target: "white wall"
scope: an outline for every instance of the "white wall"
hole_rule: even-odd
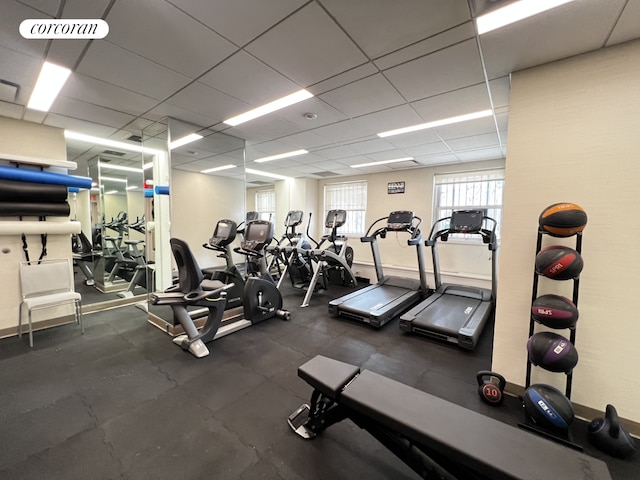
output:
[[[513,74],[509,124],[509,146],[507,155],[502,245],[493,359],[493,369],[504,374],[509,382],[525,385],[526,354],[538,215],[547,205],[557,202],[576,202],[588,212],[589,222],[584,232],[583,255],[585,266],[581,276],[576,344],[580,359],[574,371],[572,400],[578,404],[602,411],[607,403],[615,404],[621,417],[640,422],[640,384],[638,378],[640,323],[638,319],[637,296],[640,291],[640,251],[637,247],[640,230],[636,217],[640,202],[638,190],[640,149],[638,134],[640,130],[640,42],[636,41]],[[564,390],[564,376],[534,369],[533,381],[553,384]],[[540,293],[566,292],[570,284],[544,279]],[[546,238],[546,244],[562,243],[552,238]]]
[[[66,161],[66,145],[63,130],[8,118],[0,117],[0,150],[4,153],[48,159]],[[17,334],[19,305],[21,300],[18,269],[19,263],[25,260],[20,235],[8,236],[0,235],[0,290],[0,337]],[[69,258],[71,254],[71,243],[69,234],[63,235],[49,235],[47,239],[47,258]],[[38,259],[41,251],[41,242],[40,235],[27,235],[30,259]],[[45,319],[66,315],[66,309],[50,309],[34,314],[34,322]],[[47,221],[55,222],[68,221],[68,217],[49,217]],[[18,221],[19,217],[0,217],[0,230],[4,220]],[[24,220],[37,220],[37,217],[24,217]],[[0,165],[9,165],[6,161],[0,159]]]
[[[504,160],[420,168],[392,173],[388,172],[365,175],[318,180],[316,228],[321,228],[323,221],[323,198],[324,186],[331,183],[367,180],[367,206],[365,223],[367,227],[377,219],[386,216],[394,210],[411,210],[422,219],[423,240],[427,238],[433,221],[432,216],[434,175],[462,171],[492,169],[504,166]],[[489,251],[486,246],[465,244],[451,242],[439,245],[440,265],[443,272],[450,273],[460,277],[445,276],[442,280],[481,286],[489,288],[490,284],[488,281],[491,270]],[[407,233],[398,233],[379,241],[380,251],[386,275],[403,275],[417,279],[417,255],[415,247],[407,247],[406,242],[409,237]],[[350,238],[349,243],[354,249],[355,270],[375,282],[375,272],[365,264],[373,262],[370,245],[360,242],[358,237]],[[405,194],[387,194],[387,183],[396,181],[405,181]],[[424,247],[425,267],[428,272],[432,272],[431,254],[429,248]],[[434,283],[431,275],[428,275],[429,286],[433,287]],[[377,226],[384,226],[383,222]],[[363,261],[365,265],[358,265]]]
[[[225,264],[213,252],[203,248],[202,244],[206,243],[211,236],[218,221],[226,218],[234,220],[239,223],[244,219],[245,211],[245,189],[243,181],[203,174],[171,169],[171,236],[185,240],[190,246],[198,262],[202,268]],[[236,261],[242,261],[245,257],[238,257]]]

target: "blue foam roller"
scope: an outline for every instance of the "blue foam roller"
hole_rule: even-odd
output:
[[[155,193],[158,195],[169,195],[169,186],[155,186]]]
[[[154,193],[153,189],[144,189],[144,197],[147,198],[152,198],[154,194]]]
[[[91,188],[92,179],[88,177],[83,177],[29,169],[0,166],[0,178],[35,183],[42,183],[69,186],[67,187]]]
[[[77,193],[81,190],[77,187],[68,187],[68,191],[71,193]]]

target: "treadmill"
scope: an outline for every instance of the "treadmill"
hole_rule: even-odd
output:
[[[497,222],[486,215],[484,210],[462,210],[453,212],[451,216],[438,220],[433,226],[425,245],[431,247],[436,292],[400,317],[400,330],[424,335],[456,344],[462,348],[470,350],[475,347],[486,323],[493,311],[495,304],[497,284],[497,257],[496,252],[498,247],[495,231]],[[491,289],[452,284],[442,284],[437,246],[439,241],[447,241],[450,234],[456,233],[479,235],[491,253],[492,268],[491,273]],[[445,225],[449,226],[438,230],[437,227]],[[488,223],[492,224],[490,228],[484,228]]]
[[[393,211],[388,216],[378,219],[370,226],[365,236],[360,239],[362,243],[370,243],[377,277],[377,283],[338,298],[329,302],[329,314],[369,324],[373,327],[379,328],[417,303],[427,295],[428,290],[424,265],[424,255],[422,245],[422,235],[420,229],[421,219],[409,211]],[[419,276],[419,280],[384,275],[378,244],[378,238],[386,238],[387,232],[407,232],[410,236],[406,244],[416,247]],[[386,220],[386,225],[377,229],[371,233],[376,225]]]

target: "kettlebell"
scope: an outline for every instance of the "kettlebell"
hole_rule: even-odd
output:
[[[623,458],[632,455],[636,450],[635,440],[624,429],[620,424],[617,412],[613,405],[607,404],[605,412],[605,418],[597,418],[591,421],[588,427],[588,439],[595,447],[608,454],[614,457]]]
[[[478,393],[481,399],[490,405],[496,406],[501,404],[503,400],[503,392],[506,385],[506,381],[504,377],[492,371],[482,370],[477,373]]]

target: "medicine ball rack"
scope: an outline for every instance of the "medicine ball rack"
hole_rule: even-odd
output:
[[[573,288],[572,301],[576,307],[578,306],[579,286],[579,275],[571,280],[573,283]],[[566,380],[565,395],[569,400],[571,395],[573,370],[566,373]],[[534,270],[533,286],[532,291],[532,302],[534,302],[538,296],[538,286],[540,274]],[[537,236],[536,255],[540,252],[542,248],[543,236],[550,234],[539,227]],[[528,360],[527,362],[525,388],[528,388],[531,384],[532,363]],[[582,248],[582,232],[578,232],[572,235],[576,237],[575,245],[575,249],[580,255]],[[532,313],[530,313],[529,339],[533,336],[535,329],[535,320]],[[569,341],[575,346],[576,334],[576,326],[569,328],[570,332]],[[561,237],[565,239],[570,237]]]

